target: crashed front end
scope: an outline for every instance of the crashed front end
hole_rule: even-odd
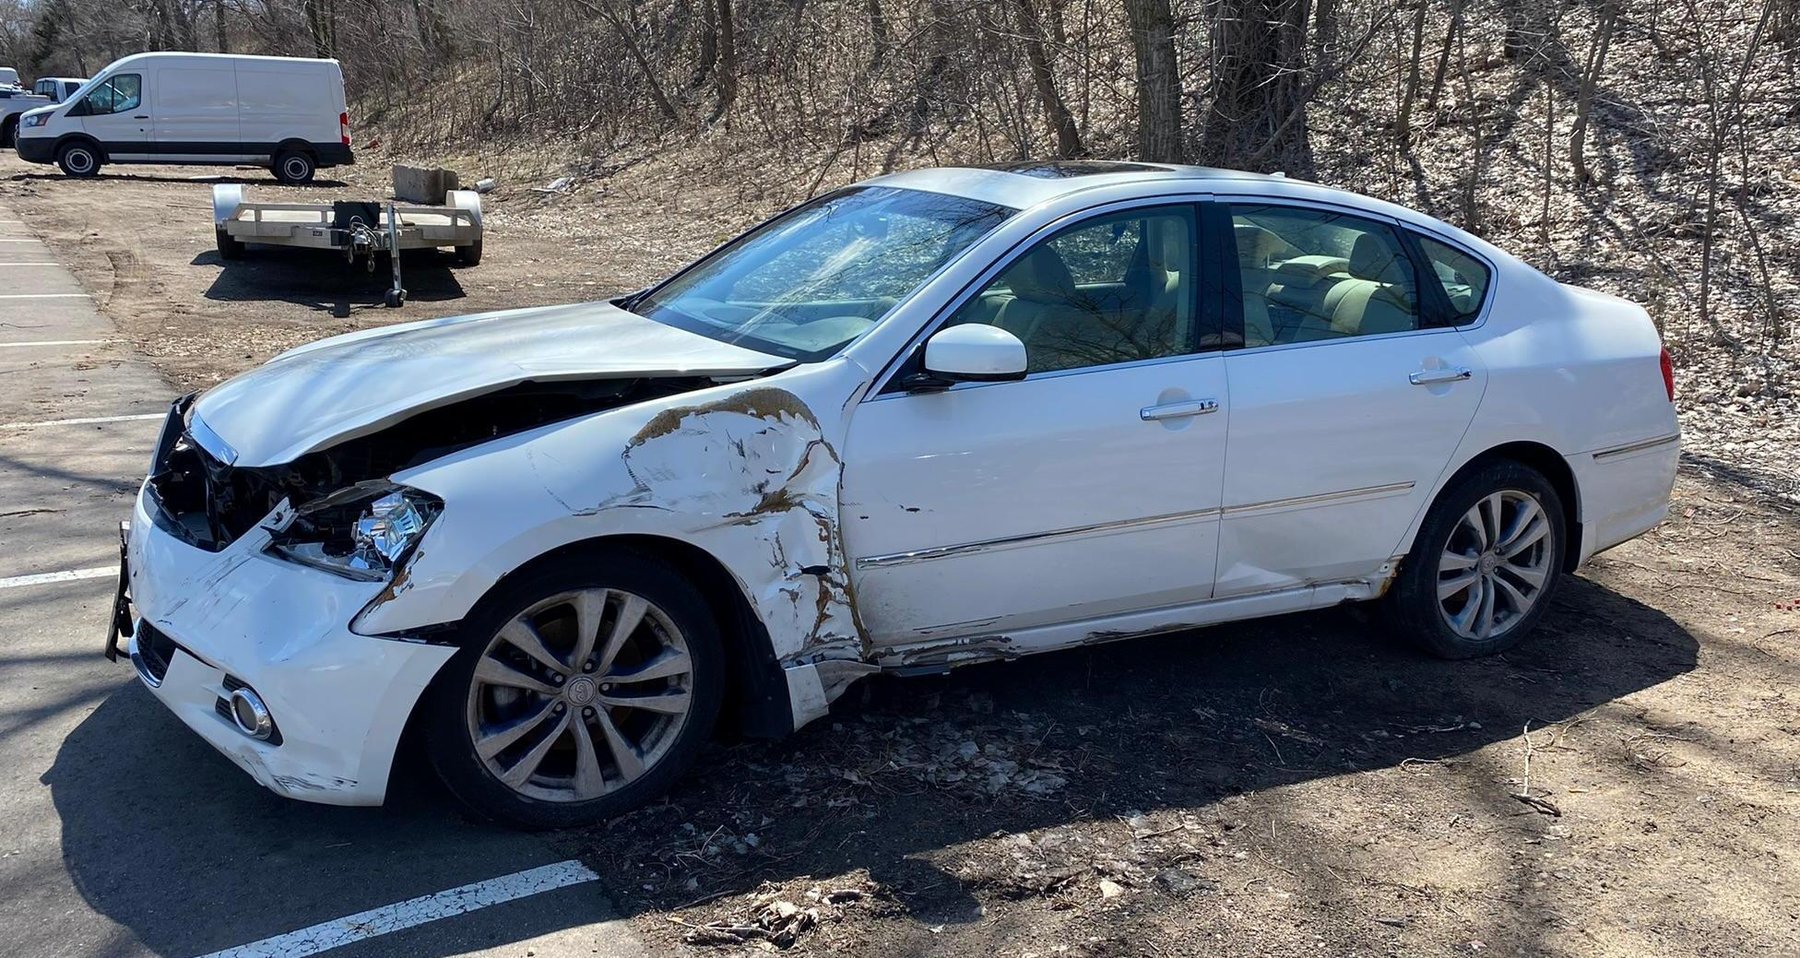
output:
[[[299,489],[269,485],[273,476],[234,468],[230,456],[182,400],[172,409],[149,476],[139,492],[126,540],[131,659],[146,687],[191,728],[266,787],[288,797],[332,804],[369,805],[383,801],[394,751],[415,701],[455,649],[444,645],[362,635],[354,630],[355,618],[391,584],[380,552],[367,546],[383,533],[365,521],[359,541],[356,525],[342,526],[349,507],[374,511],[373,501],[316,508],[307,519],[287,499]]]

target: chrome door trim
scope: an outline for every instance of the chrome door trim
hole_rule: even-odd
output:
[[[1593,459],[1597,462],[1603,462],[1679,441],[1681,435],[1677,433],[1600,450],[1591,453]]]
[[[856,558],[855,565],[858,570],[881,568],[1021,546],[1053,539],[1107,534],[1122,530],[1144,528],[1293,508],[1302,508],[1350,500],[1378,498],[1406,493],[1417,484],[1407,481],[1362,488],[1218,508],[1212,508],[1138,519],[1122,520],[916,550]]]
[[[1407,493],[1417,485],[1413,480],[1360,488],[1225,507],[1222,511],[1225,518],[1252,514],[1356,500],[1382,498]]]
[[[1200,510],[1136,519],[1112,521],[1043,532],[1026,534],[917,550],[858,558],[855,562],[857,569],[881,568],[959,555],[966,555],[1036,543],[1044,540],[1106,534],[1123,530],[1144,528],[1217,518],[1220,512],[1216,507]]]

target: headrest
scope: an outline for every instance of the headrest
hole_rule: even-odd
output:
[[[1149,221],[1156,240],[1149,248],[1149,265],[1167,272],[1182,273],[1188,269],[1191,259],[1189,244],[1190,239],[1188,224],[1185,219],[1175,216],[1163,216]]]
[[[1016,297],[1040,303],[1067,303],[1078,295],[1072,275],[1058,253],[1050,245],[1040,245],[1014,263],[1006,272],[1007,285]]]
[[[1279,239],[1269,230],[1250,224],[1234,224],[1233,230],[1240,267],[1260,269],[1267,268],[1278,247]]]
[[[1363,233],[1354,242],[1348,262],[1348,272],[1357,279],[1372,280],[1388,284],[1405,284],[1406,273],[1398,259],[1392,245],[1379,235],[1371,233]]]

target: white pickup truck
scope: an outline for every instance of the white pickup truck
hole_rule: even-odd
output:
[[[87,81],[83,78],[45,77],[37,79],[29,91],[17,86],[17,73],[9,68],[0,68],[0,147],[10,147],[15,143],[20,116],[26,111],[63,102],[71,96]]]

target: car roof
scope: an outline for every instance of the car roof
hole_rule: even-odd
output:
[[[213,60],[282,63],[293,65],[320,64],[340,65],[338,60],[326,58],[310,58],[172,51],[155,51],[128,55],[109,64],[106,70],[111,70],[130,64],[154,60],[194,61]]]
[[[1137,184],[1143,197],[1156,197],[1160,192],[1198,191],[1261,196],[1331,204],[1408,223],[1474,247],[1491,256],[1506,255],[1482,239],[1426,214],[1369,196],[1279,174],[1264,174],[1214,167],[1108,160],[1052,160],[1008,163],[988,166],[926,168],[890,174],[864,182],[871,184],[958,196],[1025,210],[1098,188]]]

